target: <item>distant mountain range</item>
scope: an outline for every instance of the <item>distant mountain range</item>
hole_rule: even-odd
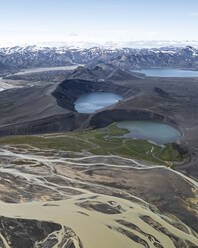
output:
[[[99,64],[106,64],[115,67],[128,70],[146,68],[173,68],[171,67],[198,69],[198,49],[190,46],[181,48],[173,47],[151,48],[138,49],[130,48],[108,48],[94,47],[85,49],[62,47],[49,47],[27,46],[24,47],[16,46],[14,47],[0,48],[0,71],[7,68],[18,69],[40,67],[50,67],[77,64],[85,64],[90,68],[92,68]]]
[[[76,48],[81,48],[85,49],[94,47],[113,48],[140,48],[138,49],[147,48],[151,48],[172,47],[182,47],[191,46],[197,48],[198,48],[198,40],[143,40],[121,41],[114,41],[116,40],[110,41],[97,42],[91,41],[73,40],[67,41],[56,41],[58,42],[53,41],[37,42],[38,43],[32,42],[33,43],[27,42],[20,42],[20,43],[9,41],[11,42],[1,42],[0,40],[0,47],[8,47],[21,46],[19,47],[31,46],[35,45],[41,47],[57,47]]]

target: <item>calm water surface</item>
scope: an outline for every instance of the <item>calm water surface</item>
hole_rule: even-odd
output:
[[[129,133],[124,136],[128,138],[141,139],[148,140],[160,145],[169,143],[177,141],[181,134],[178,130],[169,125],[162,123],[147,121],[121,121],[123,122],[118,122],[118,127],[128,129],[130,133]]]
[[[94,93],[85,94],[79,97],[75,103],[75,109],[80,113],[93,113],[98,110],[111,105],[117,102],[122,99],[122,97],[118,95],[113,93],[96,92]]]
[[[198,77],[198,71],[187,70],[175,69],[142,69],[135,72],[140,72],[146,74],[147,76],[166,77]]]

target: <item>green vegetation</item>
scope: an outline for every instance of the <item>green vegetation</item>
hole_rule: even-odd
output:
[[[138,160],[151,162],[157,164],[166,164],[170,165],[171,162],[176,161],[181,161],[182,159],[177,151],[173,147],[170,143],[163,149],[160,147],[144,140],[136,140],[125,138],[122,136],[128,132],[128,130],[117,127],[115,123],[103,129],[94,129],[96,130],[88,129],[83,131],[75,132],[69,132],[62,134],[51,134],[40,136],[13,136],[0,139],[0,144],[8,144],[13,145],[26,144],[42,149],[52,149],[72,151],[76,152],[87,151],[97,155],[116,155],[124,157],[138,159]]]
[[[167,144],[165,148],[158,154],[160,155],[158,155],[160,159],[167,161],[174,161],[181,162],[182,160],[182,158],[178,151],[173,148],[172,144]]]

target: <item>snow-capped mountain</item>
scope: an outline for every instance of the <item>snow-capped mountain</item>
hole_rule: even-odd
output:
[[[27,46],[23,47],[19,46],[11,47],[4,47],[0,48],[0,69],[10,68],[11,69],[17,69],[39,67],[45,67],[62,66],[74,64],[86,64],[91,67],[101,63],[109,64],[124,69],[134,69],[145,68],[160,67],[162,68],[169,67],[198,68],[198,49],[190,46],[180,48],[174,47],[150,48],[144,48],[140,49],[134,48],[117,48],[95,47],[83,49],[84,48],[55,47],[43,47],[33,45],[35,46]]]

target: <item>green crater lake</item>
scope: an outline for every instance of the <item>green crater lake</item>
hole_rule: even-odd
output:
[[[149,121],[121,121],[123,122],[118,122],[117,126],[121,128],[127,129],[130,132],[123,136],[127,138],[140,139],[147,140],[155,143],[159,145],[170,143],[177,141],[178,139],[181,135],[179,131],[173,127],[169,125],[162,123],[155,122]]]
[[[119,95],[112,93],[99,92],[95,92],[95,93],[84,94],[78,98],[76,102],[75,103],[75,109],[80,113],[93,113],[98,110],[116,103],[117,102],[123,99],[122,98],[120,95]]]

